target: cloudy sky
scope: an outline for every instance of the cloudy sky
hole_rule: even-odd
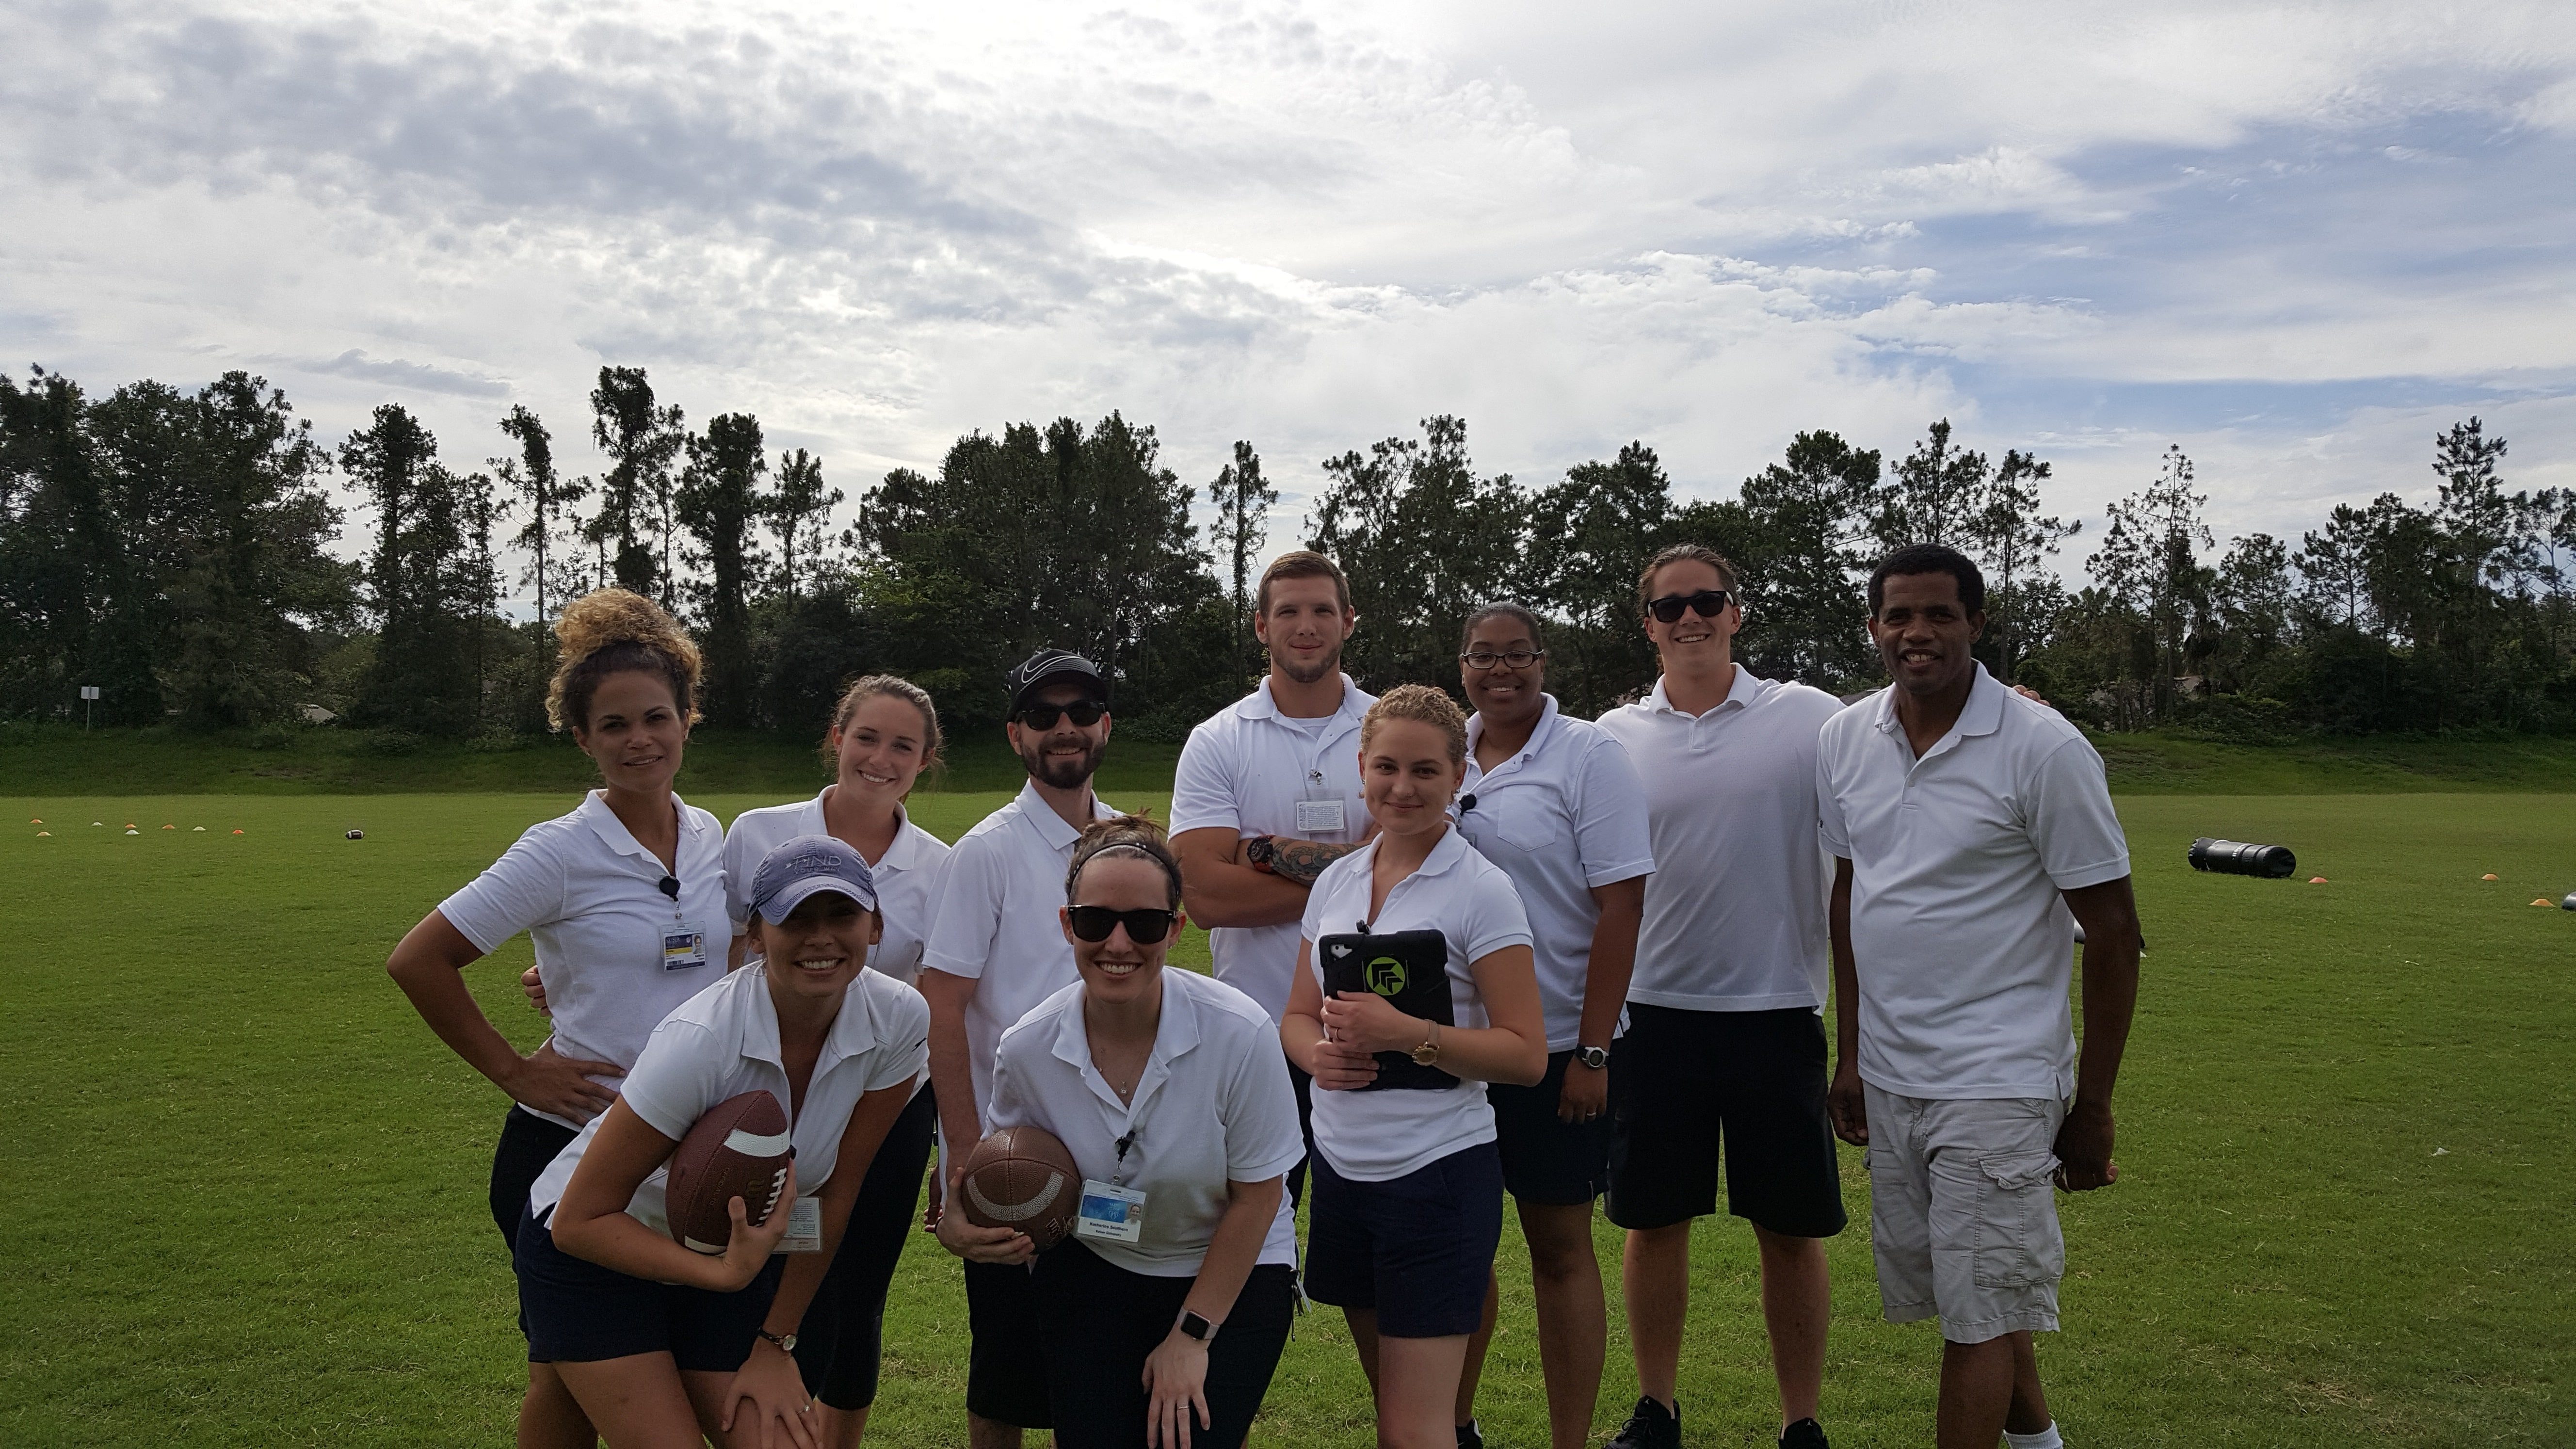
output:
[[[1321,459],[1450,411],[1466,416],[1479,464],[1536,482],[1643,438],[1688,491],[1723,496],[1801,429],[1830,428],[1895,455],[1944,415],[1970,446],[2034,448],[2057,465],[2056,508],[2085,517],[2147,481],[2168,442],[2194,454],[2222,533],[2311,528],[2332,500],[2429,491],[2431,435],[2472,411],[2510,439],[2513,487],[2576,482],[2576,5],[1854,3],[978,5],[801,8],[4,0],[0,68],[0,363],[57,367],[99,391],[140,375],[191,385],[238,366],[270,377],[333,442],[382,400],[411,406],[465,466],[504,449],[496,417],[524,401],[588,469],[584,395],[602,363],[639,364],[689,416],[756,411],[775,446],[812,447],[852,498],[890,466],[929,466],[961,430],[1115,409],[1157,426],[1182,477],[1204,481],[1237,437],[1253,439],[1286,493],[1272,543],[1287,547]]]

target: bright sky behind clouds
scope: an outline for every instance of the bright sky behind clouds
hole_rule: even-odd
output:
[[[2167,442],[2193,453],[2222,533],[2315,528],[2332,501],[2429,491],[2432,434],[2473,411],[2511,440],[2508,487],[2576,482],[2576,5],[1851,3],[1092,6],[1076,3],[761,9],[10,0],[0,18],[0,361],[58,367],[97,391],[145,375],[192,387],[233,366],[265,374],[334,442],[382,400],[411,406],[461,467],[508,448],[494,421],[514,401],[541,412],[571,472],[593,469],[585,396],[602,363],[642,365],[694,427],[716,411],[755,411],[777,447],[809,446],[853,499],[890,466],[930,467],[961,431],[1116,409],[1159,428],[1170,465],[1199,484],[1247,437],[1283,489],[1271,546],[1289,547],[1322,459],[1450,411],[1466,416],[1479,465],[1537,483],[1642,438],[1689,492],[1723,496],[1803,429],[1828,427],[1895,457],[1945,414],[1971,448],[2033,447],[2058,468],[2052,510],[2086,516],[2148,481]]]

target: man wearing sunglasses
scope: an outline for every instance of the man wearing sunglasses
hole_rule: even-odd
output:
[[[930,1070],[941,1118],[942,1182],[954,1201],[955,1179],[989,1115],[996,1050],[1003,1033],[1035,1006],[1080,978],[1059,919],[1067,870],[1083,827],[1119,814],[1094,796],[1091,784],[1111,732],[1107,685],[1095,663],[1066,651],[1043,648],[1004,676],[1011,700],[1006,733],[1029,776],[1021,794],[965,833],[945,863],[933,899],[918,987],[931,1009]],[[1017,1449],[1024,1429],[1049,1427],[1047,1380],[1028,1273],[1021,1265],[965,1263],[972,1340],[967,1399],[972,1449]]]
[[[1629,1024],[1610,1055],[1611,1157],[1605,1215],[1628,1231],[1622,1272],[1641,1397],[1614,1447],[1668,1449],[1681,1443],[1676,1389],[1688,1301],[1691,1222],[1716,1212],[1722,1165],[1727,1211],[1750,1222],[1758,1247],[1763,1311],[1780,1393],[1783,1449],[1821,1449],[1827,1442],[1817,1419],[1829,1307],[1824,1239],[1845,1227],[1834,1143],[1826,1112],[1827,1052],[1822,1020],[1830,958],[1816,780],[1819,733],[1841,707],[1834,696],[1800,684],[1759,679],[1731,658],[1741,614],[1732,565],[1708,547],[1681,544],[1659,552],[1642,571],[1638,606],[1663,674],[1647,698],[1600,717],[1646,782],[1655,873],[1648,877],[1628,1004]]]

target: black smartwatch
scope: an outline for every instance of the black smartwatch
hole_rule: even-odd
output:
[[[1595,1070],[1605,1070],[1609,1059],[1608,1049],[1597,1046],[1579,1046],[1573,1051],[1574,1059],[1586,1067]]]
[[[1182,1335],[1204,1344],[1211,1343],[1220,1326],[1199,1314],[1185,1308],[1178,1316],[1175,1326]]]

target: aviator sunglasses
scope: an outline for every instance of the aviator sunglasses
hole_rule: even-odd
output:
[[[1041,732],[1054,729],[1060,715],[1066,717],[1078,728],[1090,728],[1107,712],[1103,706],[1094,702],[1085,701],[1062,706],[1042,704],[1030,706],[1020,711],[1017,717],[1024,726]]]
[[[1105,941],[1115,927],[1124,924],[1131,940],[1140,946],[1160,942],[1169,932],[1176,917],[1172,910],[1146,908],[1123,911],[1103,906],[1074,905],[1068,908],[1069,922],[1074,935],[1082,941],[1093,943]]]
[[[1655,620],[1668,624],[1678,621],[1687,608],[1704,618],[1714,618],[1723,612],[1730,602],[1730,593],[1726,590],[1702,590],[1688,595],[1673,595],[1653,599],[1648,607]]]

